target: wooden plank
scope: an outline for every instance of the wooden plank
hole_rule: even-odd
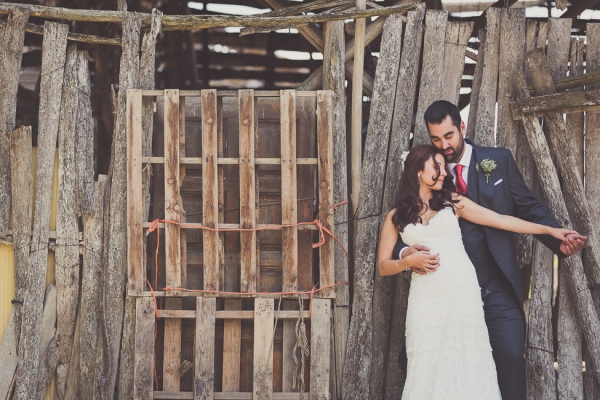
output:
[[[41,327],[42,333],[40,344],[40,364],[37,371],[37,389],[36,398],[40,399],[43,398],[51,381],[55,375],[60,356],[58,340],[55,327],[57,322],[57,293],[55,285],[51,284],[47,286],[44,301],[44,308]],[[54,391],[54,386],[49,390]]]
[[[94,206],[94,133],[91,100],[91,87],[88,63],[89,56],[87,50],[77,51],[77,95],[78,101],[77,116],[77,120],[75,128],[75,155],[77,167],[77,197],[78,215],[83,215],[86,213],[93,212]]]
[[[522,119],[524,114],[532,114],[537,117],[541,117],[549,112],[556,111],[569,114],[578,113],[585,111],[593,111],[600,107],[600,90],[580,91],[575,91],[573,88],[572,91],[537,96],[525,101],[515,101],[510,103],[512,110],[512,119],[517,120]]]
[[[524,70],[524,59],[526,35],[525,28],[526,28],[525,9],[521,8],[506,8],[502,10],[501,21],[501,29],[499,47],[498,107],[498,125],[496,135],[496,139],[499,147],[509,148],[514,156],[517,151],[517,140],[520,124],[512,120],[511,115],[510,101],[515,100],[515,96],[512,92],[512,88],[510,75],[514,69]]]
[[[253,387],[253,400],[264,399],[272,400],[273,396],[273,346],[274,306],[274,299],[260,298],[255,298],[254,338],[253,369],[254,372]]]
[[[252,392],[217,392],[213,394],[215,400],[252,400]],[[194,396],[192,392],[154,392],[154,399],[177,400],[194,399]],[[301,400],[302,398],[300,393],[293,393],[273,392],[273,400]]]
[[[27,272],[29,265],[30,244],[32,231],[31,227],[33,178],[32,170],[33,166],[32,153],[32,136],[31,127],[20,127],[10,133],[10,150],[12,198],[13,249],[14,257],[14,295],[17,300],[24,300],[28,287]],[[14,322],[17,341],[20,337],[23,308],[16,306],[15,311]]]
[[[283,319],[282,356],[283,360],[282,383],[282,392],[290,392],[294,391],[294,371],[295,367],[294,354],[294,347],[297,341],[295,329],[297,320],[289,319]],[[296,300],[285,300],[283,305],[285,310],[299,310],[299,302]],[[281,319],[281,313],[277,313],[277,318]]]
[[[569,57],[570,35],[572,20],[569,18],[550,18],[548,21],[548,35],[547,56],[549,63],[551,73],[553,80],[557,80],[566,77],[567,73]]]
[[[330,398],[329,391],[330,348],[331,316],[331,299],[313,299],[311,326],[311,359],[310,382],[310,399],[321,399],[325,400]]]
[[[584,113],[582,112],[568,114],[566,118],[567,128],[569,132],[573,132],[573,135],[576,161],[579,169],[580,176],[584,177]],[[575,76],[583,74],[585,69],[584,62],[584,56],[585,40],[575,38],[571,38],[569,64],[570,62],[570,76]],[[574,88],[569,91],[572,92],[581,92],[584,88]]]
[[[108,397],[113,396],[117,379],[117,371],[119,367],[120,352],[125,308],[125,298],[124,294],[127,290],[127,275],[128,269],[127,265],[128,245],[126,225],[128,221],[127,184],[127,89],[138,88],[141,17],[138,13],[126,13],[121,13],[122,22],[121,55],[119,71],[119,92],[117,96],[116,119],[113,137],[111,165],[112,176],[110,180],[110,214],[108,218],[109,225],[105,227],[106,232],[103,252],[108,255],[104,268],[105,272],[105,309],[111,311],[106,313],[106,317],[110,357],[110,365],[106,366],[106,379],[105,392]],[[139,200],[143,201],[140,193]]]
[[[0,37],[0,93],[4,94],[0,98],[0,237],[5,237],[8,229],[11,203],[10,162],[10,132],[15,129],[18,85],[25,33],[25,28],[29,15],[29,11],[21,8],[13,7],[10,11],[6,26],[2,29]]]
[[[317,99],[317,132],[319,163],[318,170],[319,204],[319,221],[334,234],[333,203],[333,102],[332,91],[319,91]],[[334,242],[332,238],[326,237],[323,245],[319,247],[319,252],[320,288],[334,284],[335,280],[334,261]],[[335,290],[331,288],[319,292],[319,297],[330,298],[335,296]]]
[[[62,90],[68,26],[46,22],[42,52],[42,64],[40,86],[40,106],[38,136],[37,169],[37,177],[33,237],[31,241],[30,266],[27,276],[27,290],[22,308],[23,315],[19,351],[20,358],[17,371],[15,399],[31,399],[36,397],[37,383],[37,375],[30,372],[38,369],[40,356],[39,349],[44,295],[46,283],[46,273],[48,262],[48,241],[52,187],[60,109],[60,99]]]
[[[6,326],[2,340],[0,343],[0,359],[2,359],[2,363],[0,363],[0,398],[7,398],[8,394],[18,362],[17,345],[16,328],[15,323],[16,307],[13,307],[9,320]]]
[[[164,342],[163,365],[163,390],[170,391],[179,391],[181,375],[180,371],[181,361],[182,339],[182,320],[177,318],[165,319],[164,326]],[[165,309],[182,309],[182,299],[166,299]]]
[[[446,29],[444,45],[444,55],[442,85],[442,99],[446,100],[454,104],[458,104],[465,59],[465,50],[473,28],[474,22],[448,22]]]
[[[128,132],[127,137],[128,143],[127,150],[128,154],[127,177],[127,207],[128,229],[127,234],[128,254],[128,292],[131,296],[140,294],[144,287],[144,263],[143,252],[144,244],[142,224],[143,219],[142,166],[141,162],[143,133],[142,128],[142,102],[141,89],[129,89],[127,99],[127,126]]]
[[[282,90],[280,95],[281,113],[280,125],[281,129],[281,194],[281,201],[282,225],[298,223],[297,214],[297,182],[296,159],[296,103],[295,90]],[[282,292],[294,292],[298,290],[298,229],[294,227],[282,228]]]
[[[475,124],[475,128],[474,143],[480,145],[494,147],[495,114],[497,97],[498,73],[498,62],[500,39],[502,8],[489,8],[486,12],[486,27],[487,29],[485,41],[484,56],[485,63],[482,71],[481,84],[478,97],[477,114]]]
[[[181,157],[185,156],[186,129],[185,97],[180,97],[179,102],[179,144],[180,166],[179,165],[180,173],[180,190],[187,173],[186,166],[181,166]],[[182,287],[187,287],[187,276],[188,272],[187,265],[187,230],[180,230],[180,249],[181,271],[181,283]],[[181,216],[181,222],[183,223],[187,222],[186,215],[186,211],[183,206],[183,200],[181,200],[182,209]]]
[[[79,242],[79,232],[77,210],[77,174],[72,173],[77,169],[76,159],[75,134],[76,120],[78,113],[78,100],[77,67],[78,59],[76,45],[71,45],[67,51],[62,98],[59,121],[58,144],[58,157],[59,161],[58,174],[58,193],[56,223],[57,238],[56,243],[55,260],[57,267],[55,273],[57,292],[57,308],[58,312],[57,333],[59,340],[60,362],[68,365],[71,356],[76,318],[76,313],[79,300],[80,271]]]
[[[414,145],[426,144],[430,143],[428,130],[422,117],[425,111],[433,101],[438,99],[443,90],[442,82],[444,66],[444,47],[448,15],[446,11],[436,10],[427,10],[425,20],[426,27],[423,42],[423,63],[421,73],[421,78],[417,111],[416,115],[421,117],[416,118],[415,124],[414,141]]]
[[[255,172],[254,159],[255,155],[254,146],[255,134],[253,90],[239,90],[239,165],[240,187],[240,227],[245,228],[254,228],[256,223],[255,196]],[[257,286],[256,243],[256,232],[240,232],[240,244],[241,292],[256,292]]]
[[[81,340],[81,313],[79,311],[74,336],[73,351],[71,357],[68,370],[65,377],[65,369],[61,369],[61,365],[57,369],[57,387],[58,397],[67,400],[76,400],[78,397],[81,384],[80,379],[80,372]]]
[[[216,298],[208,298],[198,297],[196,300],[196,312],[195,357],[194,399],[199,400],[210,400],[214,398],[214,366],[215,324]]]
[[[396,197],[397,189],[403,167],[402,153],[408,151],[410,138],[419,66],[413,62],[414,54],[419,54],[421,50],[423,26],[422,22],[425,12],[422,8],[418,10],[409,12],[404,36],[404,40],[396,89],[396,99],[393,112],[392,129],[393,134],[390,139],[382,204],[382,210],[390,209]],[[388,330],[389,334],[387,353],[387,365],[385,371],[386,377],[384,391],[382,398],[392,399],[402,392],[403,379],[402,375],[407,370],[399,362],[400,352],[404,343],[404,337],[406,308],[408,297],[408,289],[407,279],[401,280],[403,276],[392,280],[392,288],[396,293],[393,304],[388,305],[389,301],[394,292],[387,298],[385,290],[377,289],[383,293],[382,298],[386,300],[382,307],[391,307],[391,316]],[[342,304],[339,292],[336,299],[345,311],[349,309],[343,306],[349,304],[349,299]],[[340,308],[336,307],[334,311],[334,316],[338,314]],[[376,287],[378,279],[376,275],[375,280]],[[377,299],[378,305],[383,302]],[[345,285],[339,289],[345,289]],[[374,294],[374,298],[379,295]]]
[[[222,388],[223,392],[236,392],[240,390],[240,366],[241,344],[241,319],[228,319],[224,321],[223,346],[223,369]],[[225,310],[242,310],[242,300],[229,300],[225,302]]]
[[[560,224],[566,227],[571,226],[569,219],[565,200],[561,195],[560,186],[547,143],[539,121],[534,117],[526,117],[523,121],[529,144],[533,154],[540,180],[546,183],[542,186],[550,208]],[[600,361],[600,350],[593,349],[600,349],[600,321],[597,316],[581,261],[578,257],[567,257],[565,261],[570,292],[572,293],[576,310],[587,341],[591,344],[590,348],[592,359],[596,360],[595,365]],[[524,75],[521,71],[515,71],[513,84],[518,93],[518,100],[525,100],[529,95],[526,86]],[[545,58],[541,48],[538,55]],[[594,370],[595,375],[599,375],[599,371]],[[538,52],[537,49],[529,53]]]
[[[134,381],[134,389],[133,398],[136,400],[153,399],[154,347],[155,313],[153,298],[136,298],[135,358]]]
[[[217,108],[217,98],[215,90],[203,90],[202,95],[202,155],[203,162],[202,167],[203,203],[203,225],[213,228],[218,227],[219,197],[217,158],[218,143],[217,130],[218,125]],[[203,236],[204,278],[204,290],[219,290],[219,239],[218,232],[204,231]]]
[[[254,317],[254,311],[245,310],[241,310],[237,304],[237,300],[230,300],[229,302],[231,307],[224,310],[216,311],[215,319],[233,320],[237,319],[252,320]],[[172,319],[172,318],[181,319],[192,319],[196,318],[196,313],[192,310],[162,309],[159,312],[159,318]],[[281,310],[275,313],[278,319],[284,320],[288,319],[297,320],[300,315],[297,308],[292,308],[285,310]],[[303,318],[310,318],[310,313],[306,310],[302,312]]]
[[[481,29],[478,33],[479,46],[477,55],[477,59],[475,68],[473,81],[471,89],[469,107],[469,114],[467,124],[466,138],[467,138],[473,141],[475,137],[476,123],[477,115],[478,115],[477,111],[479,103],[479,96],[481,88],[485,55],[486,30]]]
[[[553,285],[552,278],[553,272],[549,265],[551,265],[553,255],[551,251],[543,246],[538,240],[533,243],[534,250],[532,275],[526,350],[527,388],[528,393],[531,398],[542,399],[556,399],[556,375],[553,367],[554,363],[552,333],[552,299]]]

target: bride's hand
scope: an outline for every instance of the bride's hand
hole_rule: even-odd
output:
[[[411,268],[414,272],[414,268],[428,272],[435,272],[439,265],[440,258],[439,257],[439,253],[431,255],[429,251],[418,251],[405,258],[410,262]]]
[[[562,228],[555,228],[549,227],[549,234],[554,237],[562,241],[565,240],[566,236],[572,234],[580,235],[575,231],[570,229]]]

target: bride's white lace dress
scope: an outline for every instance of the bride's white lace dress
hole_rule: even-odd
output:
[[[436,272],[425,275],[413,274],[410,289],[406,325],[406,344],[408,360],[407,378],[402,399],[484,400],[501,398],[497,382],[496,371],[484,316],[480,290],[475,270],[464,248],[457,218],[450,207],[437,212],[428,225],[409,224],[401,234],[403,241],[408,245],[418,244],[428,246],[433,254],[440,253],[440,265]]]

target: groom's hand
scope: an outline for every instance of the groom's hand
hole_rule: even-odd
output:
[[[412,271],[421,275],[425,275],[430,272],[434,272],[439,266],[439,254],[430,255],[430,247],[419,245],[413,245],[403,250],[401,256],[402,260],[411,256],[411,261],[415,264],[408,268]]]
[[[570,234],[565,237],[560,246],[560,251],[566,256],[570,256],[577,253],[584,245],[585,241],[587,237],[582,235],[576,234]]]

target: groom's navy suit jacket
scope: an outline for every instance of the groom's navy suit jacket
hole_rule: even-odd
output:
[[[508,149],[477,146],[468,141],[473,147],[472,157],[468,171],[467,188],[467,197],[479,204],[500,214],[511,215],[529,221],[553,227],[560,227],[547,207],[540,203],[526,185],[511,153]],[[459,220],[466,250],[474,264],[480,279],[481,268],[499,268],[512,287],[520,305],[523,300],[523,294],[520,268],[517,260],[516,237],[514,233],[493,228],[479,226],[463,219]],[[558,255],[563,256],[560,250],[561,241],[548,235],[535,235],[540,241]],[[494,160],[498,166],[491,172],[487,183],[485,174],[480,167],[478,172],[475,165],[488,158]],[[476,247],[486,243],[490,251],[484,254],[491,254],[492,262],[480,262],[472,256],[481,250]],[[406,245],[399,239],[394,251],[395,256]],[[485,240],[480,238],[482,230]],[[483,282],[479,281],[483,288]],[[488,264],[498,264],[492,266]]]

